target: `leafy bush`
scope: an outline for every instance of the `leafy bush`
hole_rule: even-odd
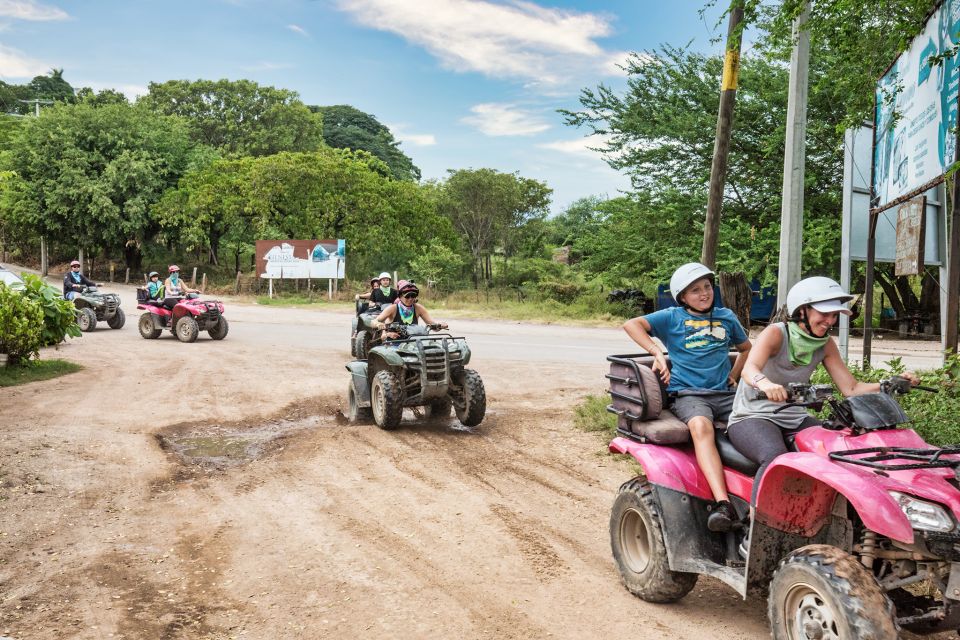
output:
[[[584,293],[585,287],[579,284],[570,282],[542,282],[539,286],[544,296],[565,304],[571,304]]]
[[[58,344],[64,340],[66,336],[77,337],[81,336],[81,332],[76,322],[76,316],[73,302],[63,299],[59,289],[48,284],[39,277],[31,274],[22,274],[24,285],[17,285],[17,290],[27,298],[37,303],[42,310],[43,318],[41,337],[42,342],[41,346],[50,346]]]
[[[518,259],[514,258],[503,265],[499,280],[506,286],[518,286],[526,284],[535,284],[545,280],[558,281],[572,278],[570,267],[561,263],[549,259],[537,258]]]
[[[42,345],[42,337],[44,313],[41,304],[0,282],[0,352],[8,354],[9,364],[17,365],[27,361],[32,357],[38,357],[39,349]]]
[[[437,239],[433,239],[425,250],[417,257],[410,261],[410,270],[420,284],[425,285],[430,282],[435,286],[441,289],[448,289],[459,280],[463,272],[464,262],[463,258]]]

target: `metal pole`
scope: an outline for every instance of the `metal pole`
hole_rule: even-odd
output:
[[[856,156],[855,145],[857,138],[855,129],[851,128],[846,130],[844,137],[844,152],[842,218],[841,247],[840,281],[841,288],[849,293],[851,286],[851,280],[850,239],[852,220],[854,166]],[[849,317],[840,313],[839,324],[839,337],[838,344],[841,356],[847,363],[849,352]]]
[[[876,228],[879,214],[870,211],[869,218],[869,228],[867,244],[867,251],[864,310],[864,326],[862,362],[865,370],[871,368],[872,344],[872,337],[873,331],[872,327],[873,305],[874,274],[876,247]]]
[[[805,27],[810,11],[810,4],[808,0],[800,16],[794,21],[793,30],[794,45],[791,60],[786,128],[786,146],[784,163],[777,307],[785,305],[788,291],[800,278],[801,270],[804,190],[805,158],[805,145],[810,41],[809,32]]]
[[[741,24],[744,16],[743,0],[731,0],[725,59],[723,72],[714,151],[712,160],[710,181],[701,258],[701,262],[713,270],[716,266],[716,257],[728,156],[739,73],[742,32]]]
[[[46,242],[45,236],[41,236],[41,275],[45,277],[49,274],[48,254],[48,250]]]

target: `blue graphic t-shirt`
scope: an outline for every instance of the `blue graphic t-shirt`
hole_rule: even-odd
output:
[[[727,380],[732,367],[728,355],[730,348],[747,340],[747,335],[735,314],[727,308],[716,307],[711,314],[695,315],[680,307],[671,307],[644,316],[651,328],[651,334],[663,342],[672,362],[671,375],[668,391],[672,392],[690,389],[725,390],[729,387]]]

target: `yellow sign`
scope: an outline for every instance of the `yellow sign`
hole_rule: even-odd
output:
[[[740,55],[738,51],[734,50],[727,50],[725,58],[721,90],[723,91],[738,89],[738,79],[740,63],[739,60]]]

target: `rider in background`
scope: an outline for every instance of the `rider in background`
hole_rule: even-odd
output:
[[[81,263],[74,259],[70,264],[71,270],[64,276],[63,286],[64,298],[68,300],[73,300],[84,287],[95,287],[99,285],[84,276],[80,271],[81,267]]]
[[[376,319],[374,326],[378,329],[385,329],[391,322],[400,322],[406,325],[417,325],[420,318],[428,325],[437,325],[441,328],[448,328],[448,324],[435,322],[423,305],[418,302],[419,290],[415,284],[404,280],[399,280],[397,290],[398,298],[396,304],[391,304],[384,309]],[[389,339],[399,337],[395,332],[385,332],[384,336]]]
[[[688,263],[678,268],[671,277],[670,286],[671,293],[678,305],[627,321],[623,327],[630,337],[655,358],[652,370],[659,373],[673,401],[671,411],[689,427],[698,463],[716,501],[706,523],[711,531],[729,531],[737,518],[729,499],[723,474],[723,468],[715,442],[714,423],[726,421],[732,409],[734,394],[733,386],[743,367],[751,347],[747,334],[734,313],[728,309],[714,306],[714,272],[702,264]],[[672,361],[672,370],[668,368],[663,352],[650,337],[658,337],[666,347]],[[739,353],[732,366],[728,354],[733,346]]]
[[[367,292],[358,294],[355,296],[355,300],[358,301],[362,299],[371,300],[375,291],[380,287],[380,281],[378,277],[375,277],[370,279],[370,290]]]
[[[165,288],[163,283],[159,279],[159,273],[155,271],[149,272],[149,280],[145,287],[150,301],[162,304],[164,297]]]
[[[388,272],[382,272],[379,277],[379,282],[380,286],[371,292],[371,303],[381,305],[392,304],[397,301],[399,289],[399,284],[406,281],[402,280],[398,283],[398,288],[395,289],[391,287],[392,278]]]
[[[800,430],[821,424],[821,420],[808,413],[804,406],[783,407],[788,398],[787,384],[792,383],[809,383],[812,373],[821,362],[842,394],[846,397],[878,392],[881,385],[857,381],[847,367],[834,340],[829,333],[841,314],[852,315],[845,304],[854,298],[836,282],[826,277],[811,277],[800,281],[789,290],[787,298],[788,321],[769,325],[761,333],[744,366],[728,427],[728,437],[740,452],[760,466],[756,478],[761,478],[766,468],[775,457],[787,452],[786,438]],[[900,374],[914,385],[920,382],[913,372]],[[763,392],[768,398],[758,400],[755,389]]]
[[[184,281],[180,279],[180,268],[176,265],[170,265],[168,269],[170,276],[164,281],[164,295],[163,306],[172,310],[182,296],[192,293],[199,293],[199,290],[188,287]]]

